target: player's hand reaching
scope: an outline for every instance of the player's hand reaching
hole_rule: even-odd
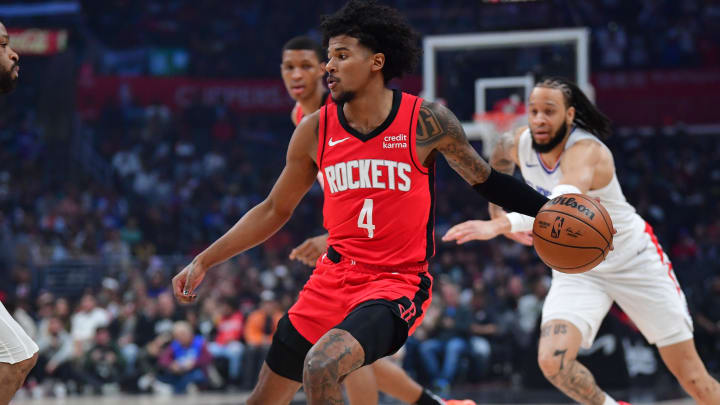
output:
[[[459,244],[463,244],[469,241],[476,240],[488,240],[493,238],[504,232],[509,226],[508,219],[500,218],[487,221],[483,220],[469,220],[451,227],[441,239],[446,242],[455,241]]]
[[[523,245],[532,246],[533,241],[532,236],[532,231],[520,231],[518,232],[513,232],[503,233],[504,236]]]
[[[318,258],[326,251],[328,234],[324,234],[318,236],[306,239],[303,243],[298,246],[291,251],[289,258],[293,260],[298,260],[309,266],[314,266]]]
[[[197,297],[195,291],[203,279],[207,271],[207,269],[198,264],[197,260],[194,260],[174,277],[172,281],[173,293],[178,301],[183,304],[189,304],[195,301]]]

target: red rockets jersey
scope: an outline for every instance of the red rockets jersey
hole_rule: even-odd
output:
[[[298,125],[302,119],[305,115],[303,110],[302,107],[299,102],[296,102],[295,118],[297,119],[295,121]],[[330,93],[327,89],[324,94],[322,99],[323,101],[323,105],[331,104],[333,101]]]
[[[429,169],[422,166],[416,155],[415,141],[418,113],[423,99],[395,90],[390,114],[380,126],[368,134],[362,134],[350,127],[344,116],[342,107],[332,103],[320,108],[317,162],[324,179],[324,225],[329,233],[328,244],[343,256],[362,263],[391,266],[424,262],[434,254],[434,167]]]

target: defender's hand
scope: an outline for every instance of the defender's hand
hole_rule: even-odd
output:
[[[446,242],[455,240],[459,245],[473,240],[488,240],[493,238],[500,234],[500,224],[498,220],[492,220],[488,221],[482,220],[469,220],[451,227],[441,239]]]
[[[306,239],[304,242],[292,250],[289,256],[290,259],[300,261],[309,266],[314,266],[318,258],[326,251],[328,234],[326,234]]]
[[[519,232],[508,233],[502,234],[507,238],[527,246],[532,246],[533,239],[532,238],[532,231],[521,231]]]
[[[199,265],[196,260],[194,260],[189,264],[172,279],[173,292],[177,300],[182,304],[189,304],[195,301],[197,297],[195,291],[203,279],[207,270]]]

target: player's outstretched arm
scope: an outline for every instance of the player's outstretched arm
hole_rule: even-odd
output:
[[[317,143],[317,131],[318,119],[316,113],[301,122],[294,132],[289,145],[286,160],[286,165],[268,196],[265,200],[250,210],[229,230],[195,258],[192,262],[173,278],[173,291],[179,301],[187,303],[195,299],[193,292],[200,283],[209,268],[261,243],[270,237],[285,224],[301,199],[313,184],[317,171],[314,159]]]
[[[419,157],[425,161],[436,151],[442,154],[453,169],[465,179],[477,191],[489,201],[511,211],[515,211],[534,217],[547,199],[525,184],[511,176],[492,170],[490,166],[469,143],[460,122],[451,111],[439,104],[424,101],[420,109],[416,140]]]
[[[510,232],[511,225],[506,216],[506,212],[498,205],[490,203],[488,208],[491,220],[470,220],[457,224],[450,228],[441,239],[447,242],[452,241],[461,244],[474,240],[488,240],[502,234],[512,240],[528,246],[532,245],[532,237],[530,232]],[[512,131],[502,134],[491,155],[490,160],[491,167],[499,172],[509,175],[514,173],[518,160],[517,146],[520,135],[528,127],[524,126]]]
[[[512,176],[518,163],[518,142],[521,135],[527,128],[527,126],[521,126],[513,131],[509,131],[502,134],[491,155],[490,160],[490,164],[493,169]],[[494,204],[490,203],[488,208],[491,219],[501,223],[502,228],[498,231],[508,238],[524,245],[532,246],[532,237],[529,231],[514,232],[502,231],[505,229],[509,229],[508,222],[503,220],[506,214],[502,208]],[[467,221],[468,227],[471,228],[479,226],[485,226],[482,221]],[[473,239],[469,233],[464,235],[457,235],[464,240],[457,239],[458,243],[462,243]]]
[[[573,145],[564,152],[561,163],[563,170],[563,176],[560,180],[558,185],[553,188],[551,197],[567,193],[586,193],[590,190],[604,187],[611,181],[614,174],[614,165],[611,153],[599,143],[591,140],[582,140]],[[456,240],[458,244],[473,240],[484,240],[492,238],[494,233],[501,233],[523,244],[530,244],[531,240],[527,240],[523,233],[528,232],[532,229],[534,218],[516,213],[511,213],[504,216],[500,216],[489,221],[468,221],[454,226],[443,236],[443,240],[448,241]]]

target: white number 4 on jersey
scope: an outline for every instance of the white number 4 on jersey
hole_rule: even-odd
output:
[[[357,224],[358,228],[362,228],[368,230],[368,238],[373,238],[375,226],[372,221],[373,205],[373,199],[365,199],[364,204],[361,210],[359,215]]]

